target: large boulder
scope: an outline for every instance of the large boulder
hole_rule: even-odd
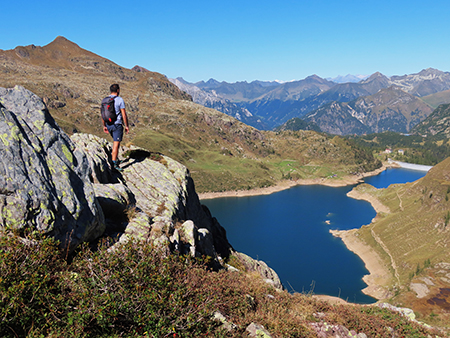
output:
[[[12,89],[0,88],[0,228],[13,230],[19,233],[36,230],[45,235],[51,236],[59,240],[61,245],[69,250],[73,250],[79,243],[95,239],[104,232],[104,220],[102,211],[95,196],[94,190],[90,180],[91,169],[84,153],[78,150],[68,136],[60,130],[41,99],[23,87],[17,86]]]

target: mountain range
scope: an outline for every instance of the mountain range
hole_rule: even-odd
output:
[[[418,123],[422,121],[430,114],[437,103],[450,103],[450,73],[430,68],[415,74],[388,77],[378,72],[357,82],[336,83],[313,75],[302,80],[283,83],[254,81],[249,83],[245,82],[227,83],[211,79],[206,82],[188,83],[180,78],[176,80],[184,83],[183,90],[192,95],[196,91],[194,102],[210,107],[213,103],[198,98],[202,96],[212,95],[216,102],[221,100],[233,105],[234,109],[222,108],[216,104],[216,109],[244,121],[240,108],[244,110],[251,119],[244,122],[259,129],[272,129],[293,118],[301,118],[315,123],[324,131],[341,135],[371,133],[386,130],[401,132],[408,132]]]
[[[194,101],[195,102],[202,105],[222,112],[239,120],[248,125],[251,125],[258,129],[263,130],[268,128],[259,117],[255,116],[247,109],[236,104],[227,99],[220,97],[213,89],[211,92],[205,91],[194,85],[188,83],[181,78],[171,79],[169,80],[183,91],[191,95]]]
[[[340,135],[374,133],[389,131],[405,133],[409,132],[411,128],[431,114],[432,108],[418,98],[405,92],[396,86],[380,89],[375,95],[363,96],[349,102],[332,101],[309,113],[304,116],[304,120],[308,122],[313,122],[319,126],[323,132]]]

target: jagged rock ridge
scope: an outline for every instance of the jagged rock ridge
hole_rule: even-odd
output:
[[[333,102],[346,103],[360,98],[374,95],[381,91],[393,86],[397,87],[404,93],[416,97],[421,97],[450,89],[450,73],[429,68],[415,74],[387,77],[378,72],[358,82],[335,83],[322,79],[316,75],[308,77],[303,80],[290,82],[271,87],[265,87],[256,92],[256,81],[249,84],[240,82],[232,84],[212,80],[195,84],[205,94],[214,93],[217,99],[232,99],[234,104],[246,109],[252,114],[261,117],[261,121],[271,129],[293,118],[302,117]],[[424,109],[417,111],[413,110],[407,111],[408,107],[404,107],[405,112],[401,115],[415,114],[412,125],[405,128],[404,123],[394,123],[390,130],[404,132],[425,118],[429,110],[423,102]],[[389,101],[377,103],[376,111],[389,105]],[[392,113],[388,113],[382,124],[389,125]],[[349,126],[344,126],[344,129],[351,130],[354,123],[350,117],[348,121]],[[385,116],[379,114],[372,119],[383,120]],[[356,106],[356,114],[367,114],[367,112],[360,112]],[[347,124],[346,119],[342,120],[342,115],[340,123]],[[373,127],[369,126],[368,131],[373,133]],[[330,120],[336,118],[331,114]],[[333,130],[337,128],[321,128]],[[412,124],[409,120],[405,124]]]

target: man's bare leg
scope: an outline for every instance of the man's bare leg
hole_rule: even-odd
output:
[[[112,160],[113,162],[117,161],[119,150],[120,145],[120,141],[114,141],[113,143],[112,156]]]

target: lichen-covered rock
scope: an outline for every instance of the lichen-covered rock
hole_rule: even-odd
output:
[[[86,153],[89,159],[89,163],[92,167],[92,179],[95,183],[96,194],[104,209],[105,216],[109,225],[112,217],[118,221],[125,209],[134,211],[128,214],[119,242],[123,242],[131,238],[136,238],[149,241],[153,245],[197,256],[202,255],[210,256],[217,261],[229,255],[231,247],[227,240],[225,231],[211,215],[206,207],[202,206],[196,193],[193,181],[186,167],[166,156],[135,147],[122,147],[120,154],[122,173],[111,171],[110,145],[104,140],[93,135],[81,134],[71,136],[76,145]],[[120,190],[120,186],[127,187]],[[109,190],[113,188],[115,192]]]
[[[234,252],[233,255],[244,265],[247,270],[251,271],[255,271],[259,273],[262,278],[268,283],[272,285],[278,289],[283,289],[282,284],[276,272],[268,266],[265,262],[253,259],[247,255],[238,252]]]
[[[228,321],[227,319],[221,312],[217,311],[213,313],[213,319],[217,322],[222,324],[222,327],[226,330],[230,332],[236,329],[237,327],[236,325]]]
[[[98,184],[93,184],[96,197],[106,217],[111,218],[120,218],[126,216],[128,206],[134,204],[134,197],[130,190],[125,185],[121,184],[100,184],[96,183]]]
[[[95,197],[93,186],[90,182],[90,167],[84,153],[78,150],[68,136],[62,132],[51,116],[40,98],[22,87],[18,86],[12,89],[0,88],[0,216],[0,227],[13,229],[21,233],[27,229],[36,230],[43,234],[54,237],[60,241],[61,245],[71,250],[84,241],[90,241],[101,235],[104,230],[104,220],[102,211]]]
[[[92,170],[91,179],[94,183],[101,183],[105,184],[110,183],[118,183],[117,178],[113,175],[110,164],[112,163],[111,154],[112,149],[109,143],[105,140],[89,134],[75,134],[71,136],[72,141],[77,144],[77,148],[89,155],[88,158],[89,164]]]
[[[249,337],[260,338],[270,338],[272,337],[270,333],[261,325],[256,323],[251,323],[246,329],[247,334],[248,332]]]

